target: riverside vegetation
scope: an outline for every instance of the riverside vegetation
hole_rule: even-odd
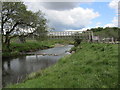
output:
[[[79,43],[74,43],[76,47],[75,47],[71,49],[77,51],[73,54],[67,56],[58,61],[58,63],[48,68],[37,73],[32,74],[22,83],[17,84],[8,86],[8,87],[15,88],[48,88],[46,87],[53,88],[83,88],[106,88],[117,87],[118,71],[117,73],[118,65],[118,48],[117,44],[106,44],[100,43],[102,44],[92,43],[82,43],[79,45],[76,44],[81,43],[77,40],[75,40]],[[47,19],[45,18],[45,14],[41,12],[43,11],[33,12],[28,10],[26,4],[25,6],[23,2],[3,2],[2,5],[2,11],[1,15],[2,19],[1,26],[1,35],[3,47],[2,50],[2,56],[5,57],[19,56],[24,54],[27,52],[42,49],[53,47],[57,43],[69,43],[68,39],[64,41],[61,40],[56,40],[42,41],[47,36],[47,32],[50,30],[54,30],[53,28],[49,27],[47,23]],[[109,37],[113,37],[116,41],[119,41],[120,39],[118,35],[119,28],[110,28],[106,27],[108,28],[98,28],[91,29],[94,33],[94,35],[107,38]],[[25,37],[30,38],[34,36],[37,40],[41,39],[41,41],[28,41],[26,43],[22,43],[18,44],[14,42],[11,41],[11,40],[19,37],[24,42]],[[41,36],[41,33],[45,33],[46,34]],[[30,31],[29,29],[31,29],[31,33]],[[42,37],[43,39],[40,38]]]
[[[7,86],[10,88],[113,88],[117,87],[118,77],[118,45],[116,44],[92,43],[86,43],[82,42],[81,45],[76,46],[78,47],[75,47],[71,49],[77,51],[71,55],[66,56],[58,61],[58,63],[46,69],[39,72],[30,74],[24,82],[18,84]]]
[[[4,47],[6,46],[4,44],[2,48],[3,51],[2,56],[5,57],[15,57],[21,55],[26,55],[26,52],[30,52],[39,50],[40,49],[44,49],[54,47],[54,46],[56,43],[63,44],[73,44],[73,41],[63,40],[59,40],[61,39],[57,40],[47,40],[41,41],[31,40],[27,40],[27,42],[23,43],[16,43],[15,41],[11,42],[10,48],[10,52],[8,49],[9,48]]]

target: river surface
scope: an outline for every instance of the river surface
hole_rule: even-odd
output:
[[[3,59],[3,86],[5,86],[11,84],[18,83],[24,80],[26,76],[27,75],[33,72],[35,72],[40,71],[40,70],[48,67],[54,64],[62,57],[68,54],[70,54],[70,53],[66,51],[68,51],[74,46],[72,45],[67,45],[63,46],[60,46],[48,49],[42,50],[40,50],[36,52],[33,52],[31,53],[36,55],[31,55],[19,57],[14,59],[6,58],[8,59]]]

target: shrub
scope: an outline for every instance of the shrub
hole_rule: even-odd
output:
[[[82,41],[82,39],[75,38],[74,41],[74,46],[77,47]]]

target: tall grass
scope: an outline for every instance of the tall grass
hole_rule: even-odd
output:
[[[58,63],[42,71],[37,73],[37,76],[33,77],[30,79],[22,83],[14,85],[9,86],[9,87],[14,88],[113,88],[117,87],[118,79],[118,45],[108,44],[87,43],[83,43],[77,47],[81,47],[82,48],[77,48],[76,53],[73,54],[65,57],[58,61]]]

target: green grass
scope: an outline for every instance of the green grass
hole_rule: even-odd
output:
[[[40,41],[36,41],[30,40],[25,43],[18,43],[12,42],[10,45],[11,52],[10,50],[9,52],[5,46],[4,44],[2,48],[3,49],[3,53],[2,56],[5,57],[17,56],[23,54],[20,52],[26,52],[35,51],[40,49],[44,49],[54,47],[54,46],[56,43],[65,44],[69,44],[73,43],[73,42],[66,40],[52,40]]]
[[[91,43],[93,44],[87,43],[82,43],[81,46],[75,47],[77,48],[76,53],[73,54],[65,57],[58,61],[58,63],[40,72],[34,73],[28,76],[27,81],[26,79],[23,83],[7,86],[10,88],[113,88],[117,87],[118,77],[118,45],[108,44],[103,44]],[[82,48],[79,48],[80,47]]]

